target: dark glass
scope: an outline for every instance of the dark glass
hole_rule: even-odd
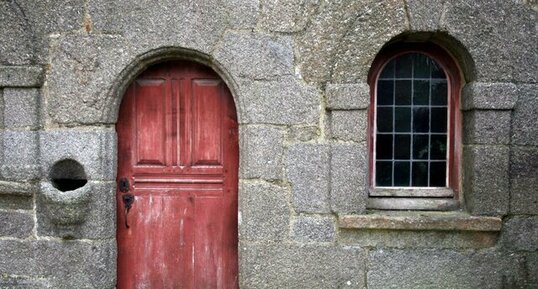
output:
[[[431,84],[431,105],[447,105],[447,100],[448,102],[447,96],[448,90],[447,86],[447,82],[444,80],[440,80],[442,81],[432,81]]]
[[[432,60],[431,65],[431,77],[434,78],[444,79],[446,78],[445,74],[443,70],[436,62]]]
[[[413,162],[412,165],[412,186],[428,186],[428,163],[426,162]]]
[[[396,105],[410,105],[411,103],[411,96],[412,92],[411,85],[411,81],[409,80],[396,80],[395,95],[395,101]]]
[[[376,140],[376,158],[379,159],[387,159],[391,160],[393,155],[392,156],[393,142],[393,136],[391,135],[382,135],[378,134]]]
[[[413,104],[416,105],[428,105],[429,103],[429,80],[415,80],[413,83]]]
[[[425,55],[416,53],[418,54],[414,54],[413,61],[414,69],[413,73],[414,78],[430,78],[430,69],[431,59]]]
[[[442,133],[446,133],[447,131],[447,108],[432,108],[431,111],[431,132]]]
[[[394,142],[395,140],[394,149],[394,158],[397,159],[410,159],[410,144],[411,136],[409,135],[399,135],[397,134],[393,137],[395,137]]]
[[[446,187],[446,162],[431,162],[430,165],[430,186],[433,187]]]
[[[381,79],[386,78],[394,78],[394,66],[395,62],[396,61],[392,60],[384,67],[380,75],[380,77]]]
[[[429,132],[429,108],[427,107],[421,107],[417,108],[413,108],[413,132]]]
[[[396,59],[395,72],[395,77],[400,78],[411,78],[412,76],[412,55],[410,54],[406,54]]]
[[[446,160],[447,156],[447,149],[446,151],[447,145],[447,139],[446,135],[431,135],[430,150],[430,159],[433,160]]]
[[[380,132],[392,132],[393,130],[393,108],[391,107],[379,107],[377,110],[377,131]]]
[[[396,132],[410,132],[411,130],[411,108],[409,107],[396,107],[395,110],[395,124],[394,122]]]
[[[402,162],[396,161],[394,164],[394,186],[409,186],[410,184],[409,180],[410,178],[410,162]]]
[[[428,159],[428,135],[414,135],[413,138],[413,159]]]
[[[392,162],[390,161],[377,161],[376,164],[376,186],[392,186]]]
[[[377,86],[377,105],[392,105],[393,103],[393,83],[395,83],[391,80],[379,80]]]

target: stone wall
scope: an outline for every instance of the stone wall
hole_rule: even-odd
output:
[[[177,58],[193,59],[212,67],[225,79],[235,99],[240,123],[239,239],[240,243],[240,288],[538,288],[538,68],[537,9],[535,1],[505,0],[450,1],[396,0],[321,1],[221,0],[188,1],[102,0],[0,0],[0,288],[115,288],[116,268],[115,220],[116,136],[114,127],[123,92],[133,78],[151,64]],[[444,213],[410,212],[403,214],[366,211],[368,167],[367,116],[371,92],[366,80],[372,61],[384,45],[394,40],[432,41],[446,48],[457,59],[466,83],[462,93],[463,199],[461,211]],[[66,158],[81,165],[86,183],[77,195],[59,194],[52,184],[55,165]],[[357,225],[345,226],[342,216],[368,217]],[[501,225],[483,226],[489,217],[499,221]],[[476,219],[478,225],[464,225]],[[404,225],[386,226],[397,221]]]

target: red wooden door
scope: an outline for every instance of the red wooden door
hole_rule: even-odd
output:
[[[174,288],[238,288],[237,225],[238,151],[237,124],[235,106],[231,95],[225,84],[216,73],[209,68],[190,62],[172,62],[151,67],[137,78],[126,91],[120,110],[117,126],[118,140],[118,189],[117,194],[118,288],[153,288],[157,289]],[[131,208],[126,213],[124,199],[130,193],[134,198]],[[121,184],[123,177],[129,182],[128,187]]]

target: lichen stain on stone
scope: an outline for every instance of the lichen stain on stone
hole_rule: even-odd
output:
[[[87,33],[91,33],[93,29],[93,24],[90,16],[88,15],[87,14],[84,18],[84,28]]]

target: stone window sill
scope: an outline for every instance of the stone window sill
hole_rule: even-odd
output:
[[[502,219],[497,217],[475,216],[471,216],[463,212],[390,212],[386,211],[382,212],[363,215],[347,215],[339,216],[338,221],[338,226],[343,229],[372,230],[395,230],[418,231],[464,231],[487,232],[497,232],[501,230],[502,224]]]

